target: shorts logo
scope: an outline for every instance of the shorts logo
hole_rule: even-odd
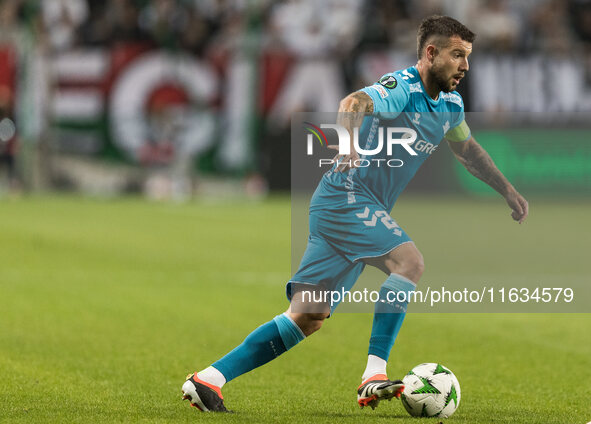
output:
[[[394,89],[397,85],[397,81],[395,77],[391,75],[385,75],[379,80],[379,84],[389,89]]]
[[[364,211],[360,213],[356,213],[357,218],[364,219],[363,223],[366,226],[371,227],[375,227],[377,223],[379,217],[381,222],[388,230],[393,230],[393,234],[399,236],[403,235],[398,225],[386,211],[382,210],[376,210],[372,216],[370,220],[364,220],[369,218],[370,213],[370,209],[367,207],[365,207]]]

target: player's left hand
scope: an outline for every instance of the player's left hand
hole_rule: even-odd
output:
[[[528,203],[523,196],[522,196],[515,190],[511,190],[505,197],[506,202],[512,210],[511,216],[514,220],[519,222],[519,224],[523,223],[527,217],[529,212],[529,207]]]

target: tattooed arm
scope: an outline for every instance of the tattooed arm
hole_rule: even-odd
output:
[[[507,203],[512,210],[511,218],[521,223],[528,217],[528,202],[516,190],[502,173],[498,169],[487,152],[472,137],[464,142],[455,142],[447,141],[455,156],[470,173],[490,186],[504,197]]]
[[[350,155],[343,155],[337,154],[334,159],[343,164],[336,168],[336,172],[344,172],[355,166],[353,162],[359,158],[359,157],[353,146],[353,129],[361,126],[365,114],[372,114],[374,110],[373,101],[369,95],[362,91],[358,91],[348,95],[340,102],[337,123],[347,129],[349,133],[351,142]],[[332,145],[328,148],[338,150],[338,145]]]

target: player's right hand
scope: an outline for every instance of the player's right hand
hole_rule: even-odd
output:
[[[335,168],[335,172],[346,172],[352,168],[357,168],[356,163],[360,158],[357,152],[352,148],[350,154],[346,155],[337,154],[333,159],[334,162],[340,164]],[[339,150],[339,145],[328,145],[327,147],[334,150]]]
[[[520,224],[524,222],[527,217],[529,213],[529,207],[528,203],[524,197],[515,190],[511,190],[505,197],[505,200],[512,210],[511,217]]]

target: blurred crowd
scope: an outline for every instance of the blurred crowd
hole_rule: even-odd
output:
[[[316,0],[63,0],[2,0],[0,4],[1,32],[5,35],[27,19],[32,19],[45,36],[50,47],[58,51],[81,45],[103,45],[123,41],[146,41],[162,46],[187,49],[199,54],[215,53],[218,49],[238,43],[244,26],[258,26],[265,35],[263,44],[280,46],[298,55],[345,55],[358,45],[370,45],[414,49],[417,23],[425,16],[431,14],[445,14],[455,17],[469,26],[478,34],[478,49],[497,51],[524,51],[563,52],[571,49],[573,45],[586,46],[591,42],[591,2],[586,0]]]
[[[563,66],[560,75],[575,75],[581,68],[587,83],[591,83],[591,0],[42,0],[0,0],[0,44],[17,46],[21,54],[32,49],[47,58],[95,47],[107,49],[123,44],[139,44],[164,51],[182,52],[208,65],[223,83],[216,98],[203,106],[220,113],[216,132],[218,151],[213,161],[224,169],[253,169],[265,171],[274,166],[285,170],[286,148],[275,141],[284,139],[290,118],[297,111],[333,111],[343,95],[370,82],[383,71],[393,70],[392,66],[413,64],[416,59],[416,31],[420,20],[431,14],[449,15],[463,22],[477,34],[474,55],[487,54],[492,60],[482,62],[478,90],[487,103],[475,104],[477,110],[518,110],[530,107],[531,102],[519,107],[519,100],[531,95],[515,95],[514,101],[496,92],[503,81],[490,82],[504,65],[513,72],[514,64],[498,64],[494,58],[537,56],[575,59],[578,63]],[[0,158],[13,176],[15,144],[12,118],[15,106],[13,87],[16,76],[0,72]],[[557,88],[564,96],[562,109],[569,109],[573,92],[582,92],[578,83],[570,83],[571,91]],[[533,61],[532,69],[541,85],[548,77],[537,70]],[[8,69],[12,58],[0,55],[0,65]],[[47,62],[39,62],[40,69],[48,69]],[[460,90],[469,90],[470,84],[464,83]],[[469,96],[462,92],[469,108]],[[551,92],[547,98],[561,97]],[[388,61],[393,57],[401,63]]]
[[[478,48],[487,51],[518,52],[536,51],[558,53],[569,51],[575,46],[588,49],[591,42],[591,1],[586,0],[110,0],[2,0],[0,4],[0,31],[5,36],[27,20],[32,21],[43,34],[50,48],[58,51],[81,45],[104,45],[124,41],[144,41],[171,48],[183,48],[201,55],[212,54],[241,43],[245,26],[257,27],[263,35],[262,46],[283,48],[298,56],[344,56],[359,46],[375,46],[415,50],[416,28],[421,19],[430,14],[445,14],[455,17],[469,26],[478,34]]]

